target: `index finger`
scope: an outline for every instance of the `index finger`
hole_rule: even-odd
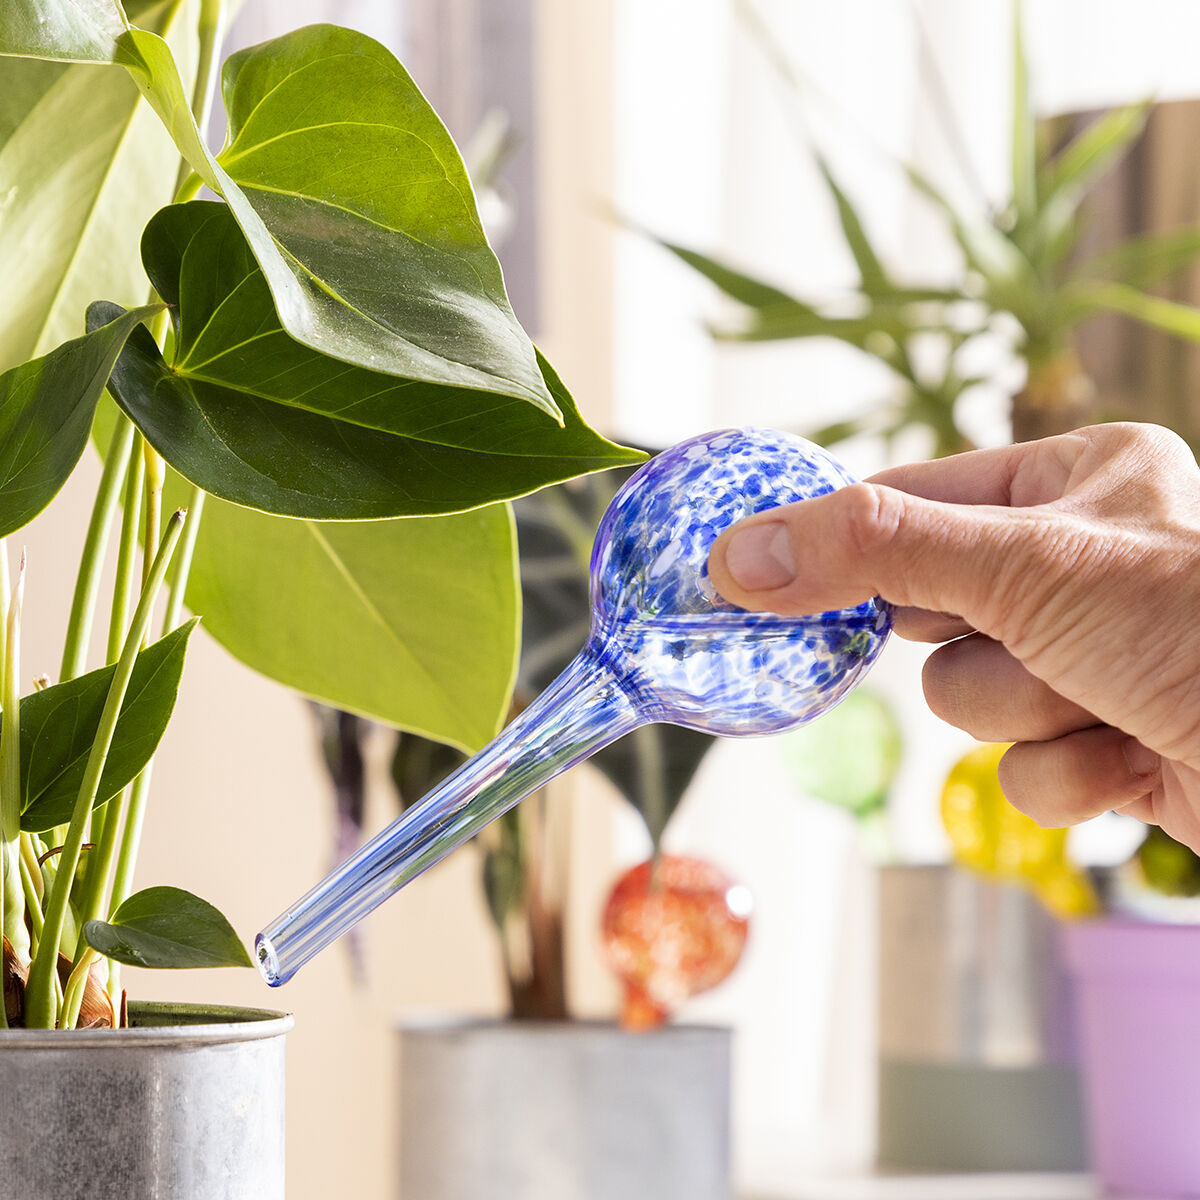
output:
[[[1021,464],[1034,450],[1036,444],[1026,443],[991,449],[969,451],[940,459],[908,463],[888,468],[869,477],[866,482],[884,485],[915,496],[947,503],[1008,506],[1012,503],[1013,481]]]

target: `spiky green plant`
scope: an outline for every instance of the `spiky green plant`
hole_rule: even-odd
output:
[[[968,446],[958,401],[972,387],[988,380],[962,368],[981,336],[1003,339],[1025,370],[1024,384],[1012,398],[1013,437],[1020,441],[1076,427],[1094,413],[1094,389],[1071,344],[1073,331],[1095,313],[1114,312],[1187,341],[1200,341],[1200,311],[1147,291],[1200,259],[1200,230],[1191,226],[1127,239],[1097,254],[1083,255],[1081,207],[1144,130],[1150,107],[1146,101],[1104,111],[1065,146],[1055,146],[1033,112],[1019,2],[1013,6],[1013,94],[1008,195],[1000,205],[964,208],[911,163],[897,162],[915,196],[931,207],[948,242],[958,249],[959,269],[951,281],[914,277],[887,264],[868,232],[861,204],[842,183],[806,126],[807,90],[802,76],[783,54],[748,0],[741,0],[740,11],[801,120],[810,151],[835,208],[844,240],[859,276],[848,292],[833,296],[810,295],[750,276],[725,262],[663,238],[661,244],[719,288],[736,305],[734,314],[712,329],[717,338],[740,341],[832,338],[887,366],[897,384],[896,395],[865,414],[812,432],[815,439],[829,444],[863,432],[889,437],[917,425],[932,431],[937,456]],[[953,144],[961,145],[953,115],[942,106]],[[918,353],[917,343],[940,342],[940,354]]]

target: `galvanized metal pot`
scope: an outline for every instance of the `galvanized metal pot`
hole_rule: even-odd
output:
[[[401,1200],[457,1200],[483,1196],[491,1200],[730,1200],[730,1031],[722,1028],[675,1026],[637,1035],[600,1022],[479,1022],[401,1028],[401,1128],[399,1175]]]
[[[1087,1161],[1076,1060],[1072,992],[1063,960],[1060,928],[1024,888],[994,883],[953,866],[883,867],[880,879],[880,1020],[879,1161],[884,1167],[915,1170],[1042,1171],[1086,1169]]]
[[[0,1030],[0,1197],[11,1200],[284,1200],[284,1036],[293,1025],[291,1016],[264,1010],[194,1005],[132,1003],[129,1029],[72,1031]]]

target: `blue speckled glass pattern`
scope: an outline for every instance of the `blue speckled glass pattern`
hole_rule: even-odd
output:
[[[574,661],[499,737],[354,855],[260,934],[256,943],[259,968],[271,985],[285,983],[298,968],[392,894],[523,798],[594,751],[644,723],[670,722],[729,737],[773,733],[801,726],[834,706],[855,686],[879,654],[890,628],[889,608],[877,599],[849,609],[799,618],[746,612],[717,596],[706,570],[708,552],[722,529],[757,511],[825,494],[855,480],[829,453],[798,436],[762,429],[727,429],[690,439],[658,455],[636,472],[613,499],[597,533],[591,561],[593,618],[591,636]]]

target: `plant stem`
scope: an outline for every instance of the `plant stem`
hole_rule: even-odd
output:
[[[126,813],[124,829],[108,906],[110,912],[115,911],[131,893],[154,766],[152,757],[122,798],[122,806]],[[162,628],[164,635],[174,629],[181,619],[188,580],[207,493],[196,486],[192,492],[188,507],[188,520],[174,558],[168,589],[168,597]],[[109,992],[115,1004],[120,994],[120,964],[113,960],[110,964]]]
[[[51,1028],[55,1019],[54,986],[58,955],[69,903],[71,884],[78,866],[88,816],[94,803],[122,704],[145,633],[150,624],[155,600],[182,529],[185,513],[181,509],[168,521],[165,533],[152,565],[111,683],[75,805],[47,910],[42,940],[30,970],[26,988],[26,1025],[32,1028]]]
[[[126,633],[135,562],[139,541],[144,475],[143,436],[137,431],[132,444],[132,458],[125,486],[121,531],[110,611],[105,662],[110,665],[118,660]],[[87,836],[97,842],[104,842],[108,826],[118,824],[125,792],[96,809],[90,816],[90,830]],[[100,884],[95,881],[99,865],[94,854],[88,864],[88,892],[92,893]],[[65,830],[55,838],[60,842],[66,842]],[[114,830],[110,837],[117,836]]]
[[[118,659],[126,635],[127,617],[132,588],[135,558],[138,551],[144,478],[143,453],[144,440],[139,431],[134,438],[132,461],[125,489],[120,542],[118,552],[109,622],[105,663],[110,665]]]
[[[44,920],[40,906],[38,893],[39,875],[34,875],[24,857],[20,861],[20,873],[26,901],[26,909],[29,914],[31,926],[30,945],[31,956],[35,955],[41,938]]]
[[[3,714],[0,720],[0,828],[3,832],[4,884],[3,933],[19,956],[29,956],[30,938],[25,922],[25,896],[20,867],[20,823],[21,801],[19,712],[20,626],[24,587],[25,561],[23,553],[16,582],[6,614],[3,684]],[[0,557],[4,557],[4,550],[0,547]]]
[[[35,893],[39,907],[44,895],[44,882],[41,867],[39,861],[39,850],[40,842],[35,834],[22,832],[20,841],[21,859],[27,866],[32,876]]]
[[[87,946],[79,956],[70,974],[62,999],[60,1026],[65,1029],[73,1029],[77,1025],[91,968],[103,956]]]
[[[145,468],[145,526],[144,545],[148,548],[156,546],[160,535],[162,496],[165,479],[165,468],[162,458],[150,445],[143,440],[143,456]],[[143,555],[143,585],[149,576],[150,558],[148,551]]]
[[[162,627],[163,634],[171,632],[181,620],[195,547],[202,518],[207,494],[200,487],[194,487],[188,502],[189,518],[175,556],[168,586],[168,599]]]
[[[121,817],[136,789],[136,783],[125,788],[103,806],[103,825],[99,834],[93,834],[97,841],[88,859],[86,882],[77,906],[79,914],[77,942],[73,962],[86,947],[83,931],[87,921],[101,918],[105,895],[111,875],[116,852],[118,835],[121,828]]]
[[[75,588],[58,682],[70,680],[82,673],[85,664],[99,586],[101,565],[104,557],[111,520],[128,467],[134,432],[133,424],[121,413],[111,438],[85,541]]]
[[[224,0],[202,0],[198,24],[199,56],[191,103],[191,109],[202,140],[205,136],[219,72],[219,48],[222,31]],[[192,171],[185,159],[181,163],[175,186],[176,192],[180,192]]]

